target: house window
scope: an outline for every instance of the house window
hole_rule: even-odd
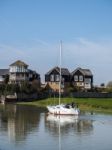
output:
[[[74,77],[74,81],[78,81],[78,76],[76,74]]]
[[[0,82],[2,82],[4,80],[2,75],[1,77],[0,75]]]
[[[91,78],[85,78],[85,83],[91,83]]]
[[[54,79],[54,75],[50,75],[50,81],[52,81],[53,83]]]
[[[16,68],[17,72],[21,72],[20,71],[19,67]]]
[[[16,67],[15,66],[11,66],[10,68],[10,72],[16,72]]]
[[[79,77],[79,81],[83,81],[83,76],[81,74]]]
[[[58,83],[60,79],[60,75],[55,75],[55,79]]]
[[[32,78],[34,76],[31,74],[29,74],[29,78]]]

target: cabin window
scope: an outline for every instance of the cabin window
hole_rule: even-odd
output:
[[[50,81],[52,81],[53,83],[54,79],[54,75],[50,75]]]
[[[59,75],[55,75],[55,79],[58,83],[60,79],[60,76]]]
[[[79,77],[79,81],[83,81],[83,76],[81,74]]]
[[[74,81],[78,81],[78,76],[76,74],[74,77]]]

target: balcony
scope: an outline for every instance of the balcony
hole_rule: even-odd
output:
[[[29,80],[29,78],[25,76],[24,77],[18,76],[10,76],[10,80],[13,81],[25,81]]]
[[[9,72],[12,73],[24,73],[28,72],[28,69],[24,67],[20,67],[14,66],[12,67],[10,67]]]

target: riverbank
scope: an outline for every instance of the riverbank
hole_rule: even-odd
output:
[[[88,111],[103,112],[108,113],[112,113],[112,98],[107,99],[107,98],[102,99],[94,98],[62,98],[61,101],[61,103],[68,103],[75,102],[78,106],[80,109],[81,110]],[[49,98],[47,99],[39,100],[31,102],[20,102],[16,104],[28,105],[31,105],[39,107],[46,107],[48,105],[54,105],[58,104],[58,98]]]

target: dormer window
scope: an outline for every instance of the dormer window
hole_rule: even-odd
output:
[[[60,79],[60,75],[55,75],[55,79],[58,83]]]
[[[83,81],[83,76],[81,74],[79,77],[79,81]]]
[[[54,75],[52,75],[54,74],[50,75],[50,81],[53,82],[54,80]]]
[[[76,74],[74,77],[74,81],[78,81],[78,76]]]

